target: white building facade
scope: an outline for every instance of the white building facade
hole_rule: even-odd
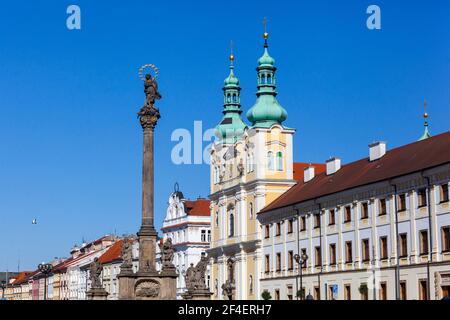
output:
[[[261,275],[261,292],[268,291],[273,299],[291,299],[302,298],[309,294],[315,299],[359,300],[378,299],[440,299],[449,295],[450,283],[450,213],[449,192],[450,170],[450,131],[443,134],[394,149],[386,153],[384,143],[377,143],[370,146],[370,157],[342,166],[338,158],[330,159],[327,163],[327,172],[315,176],[313,167],[305,169],[304,181],[296,185],[281,198],[257,215],[263,227],[264,269]],[[296,254],[307,257],[300,276],[299,264],[295,259]],[[304,289],[302,294],[300,281]]]
[[[178,275],[177,282],[177,298],[181,299],[183,293],[187,290],[184,277],[187,269],[191,264],[195,266],[200,260],[201,254],[209,248],[211,239],[210,216],[210,204],[209,200],[199,198],[198,200],[192,201],[185,199],[182,192],[177,190],[169,196],[167,212],[162,228],[164,242],[171,237],[175,252],[173,260]],[[209,280],[209,268],[206,275]]]

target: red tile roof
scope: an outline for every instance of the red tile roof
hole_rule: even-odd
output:
[[[118,240],[120,241],[115,242],[104,254],[99,257],[99,262],[103,264],[110,263],[114,261],[122,259],[121,258],[121,253],[123,244],[123,240]]]
[[[19,285],[29,280],[30,275],[34,274],[34,272],[28,271],[23,271],[25,272],[20,272],[12,283],[12,285]]]
[[[383,157],[377,160],[370,162],[368,157],[342,166],[335,174],[328,176],[324,173],[318,174],[310,181],[304,184],[302,180],[258,213],[264,213],[269,211],[345,190],[381,181],[416,172],[443,164],[450,163],[450,130],[448,132],[387,151]]]
[[[110,263],[122,259],[121,255],[123,244],[123,240],[118,240],[102,255],[99,258],[99,262],[103,264]],[[133,240],[129,240],[129,243],[132,244]]]
[[[200,198],[194,201],[187,200],[184,204],[185,206],[185,210],[187,215],[200,216],[210,216],[210,200]]]
[[[303,181],[304,177],[304,169],[310,166],[316,167],[315,168],[315,174],[318,174],[326,171],[326,164],[314,163],[294,162],[293,165],[293,174],[294,180],[299,181]]]

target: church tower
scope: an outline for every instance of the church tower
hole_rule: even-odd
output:
[[[224,81],[224,85],[223,90],[224,94],[223,117],[216,129],[216,133],[219,139],[222,144],[233,144],[242,137],[244,130],[247,126],[241,119],[241,114],[240,93],[241,89],[239,86],[239,80],[234,73],[234,56],[231,52],[230,57],[230,72],[228,76]]]
[[[210,288],[213,293],[212,299],[245,299],[256,300],[261,299],[260,280],[264,272],[263,265],[264,255],[261,244],[262,236],[261,226],[256,218],[257,213],[295,184],[293,177],[293,165],[292,138],[295,131],[282,125],[287,118],[287,111],[277,102],[275,60],[268,54],[268,33],[264,31],[264,53],[258,60],[257,73],[258,77],[256,99],[254,106],[246,113],[251,125],[247,126],[241,118],[240,93],[239,81],[234,74],[234,55],[230,56],[230,74],[225,80],[223,117],[216,129],[218,138],[211,148],[210,200],[212,237],[209,252],[211,267],[211,277]]]

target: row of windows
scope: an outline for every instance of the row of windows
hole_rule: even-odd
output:
[[[276,165],[276,170],[279,171],[283,171],[283,156],[282,152],[277,152],[276,154],[276,158],[274,152],[270,151],[267,154],[267,169],[271,171],[274,171]]]
[[[174,243],[183,242],[187,241],[186,232],[186,230],[178,230],[180,231],[171,232],[167,234],[167,238],[171,238]]]
[[[421,230],[419,233],[419,251],[420,255],[425,255],[429,253],[429,243],[428,230]],[[370,261],[371,255],[371,250],[373,253],[374,247],[370,248],[370,242],[369,238],[361,239],[361,257],[363,262],[367,262]],[[408,233],[401,233],[398,238],[399,244],[399,258],[408,257]],[[389,259],[388,242],[388,236],[381,236],[379,239],[379,259],[384,260]],[[442,252],[450,252],[450,226],[441,227]],[[346,241],[344,254],[345,254],[345,263],[353,263],[353,241]],[[337,250],[336,243],[329,244],[329,265],[337,265]],[[314,262],[316,267],[322,266],[322,251],[320,246],[316,246],[314,250]],[[294,254],[292,250],[288,251],[287,270],[293,270],[294,264]],[[276,254],[276,260],[275,271],[281,271],[281,251]],[[268,273],[271,271],[270,259],[270,255],[266,254],[265,257],[265,272]],[[307,254],[306,248],[301,248],[301,255]]]
[[[260,84],[272,84],[272,75],[270,74],[262,74],[259,78],[259,80]]]
[[[203,229],[201,231],[201,242],[211,242],[211,230],[207,230]]]
[[[226,102],[229,103],[234,102],[232,103],[237,103],[238,101],[238,97],[236,93],[232,94],[228,93],[226,96]]]
[[[449,202],[448,184],[439,185],[439,203],[444,203]],[[426,189],[420,189],[417,191],[418,199],[418,209],[427,205]],[[378,216],[383,216],[387,214],[387,202],[385,198],[377,200],[378,206]],[[406,194],[397,195],[397,210],[400,212],[406,210]],[[344,207],[343,218],[343,223],[349,223],[353,220],[351,206],[349,205]],[[368,202],[361,202],[361,211],[360,218],[361,220],[369,218],[369,211]],[[336,209],[329,209],[327,214],[328,218],[328,226],[336,225]],[[313,214],[314,224],[314,228],[321,228],[321,214]],[[305,215],[300,217],[300,231],[306,231],[307,224]],[[276,236],[281,235],[281,228],[280,223],[276,223]],[[269,225],[266,225],[265,239],[270,237],[270,229]],[[292,232],[292,220],[289,220],[288,234]]]
[[[428,300],[428,284],[426,279],[418,279],[419,299],[421,300]],[[388,282],[384,281],[379,283],[377,291],[378,295],[377,300],[387,300],[388,294]],[[344,300],[351,300],[355,298],[352,295],[352,284],[348,283],[343,285],[344,293],[343,291]],[[399,294],[401,300],[408,300],[407,291],[407,281],[400,281]],[[367,288],[367,283],[361,283],[358,289],[360,295],[360,300],[369,300],[369,296],[370,290],[359,290],[359,289],[363,287]],[[332,285],[327,285],[327,299],[332,300],[336,299],[336,294],[334,290]],[[293,285],[287,285],[287,300],[293,300]],[[317,285],[314,289],[314,300],[320,300],[320,289]],[[280,289],[274,289],[274,300],[280,300]],[[305,288],[302,288],[303,296],[304,296],[306,291]]]
[[[235,211],[231,210],[228,212],[228,216],[229,236],[234,236],[235,223],[234,212]],[[249,220],[254,219],[254,212],[253,203],[251,202],[250,201],[248,209],[249,211]],[[220,212],[216,211],[215,216],[215,226],[218,227],[219,225],[219,213]]]

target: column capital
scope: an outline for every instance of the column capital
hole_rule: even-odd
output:
[[[147,106],[142,107],[140,111],[138,113],[139,120],[141,125],[144,130],[144,132],[148,130],[149,129],[153,131],[155,127],[159,118],[160,118],[160,113],[158,108],[151,106],[145,105]]]

